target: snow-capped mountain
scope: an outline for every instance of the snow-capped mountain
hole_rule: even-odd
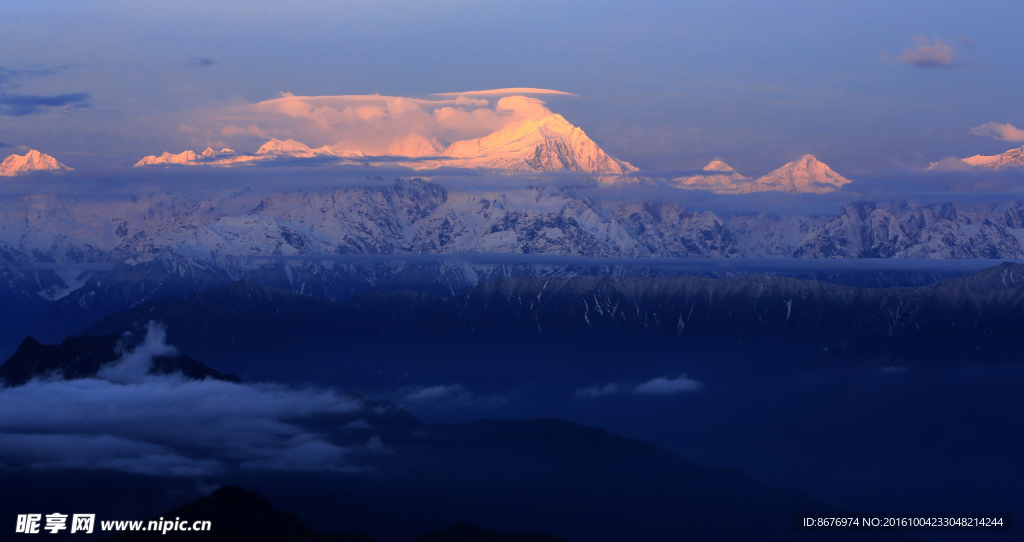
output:
[[[34,171],[69,171],[72,169],[59,162],[53,157],[35,150],[30,150],[24,155],[13,154],[7,157],[0,165],[0,176],[13,176]]]
[[[137,162],[134,167],[154,165],[186,165],[190,166],[199,165],[222,165],[222,163],[228,163],[239,156],[232,149],[224,148],[219,151],[215,151],[212,147],[208,147],[200,153],[189,150],[176,154],[165,152],[158,156],[153,155],[147,156]]]
[[[720,160],[713,160],[702,169],[708,173],[692,176],[675,178],[669,181],[670,185],[680,188],[689,189],[699,189],[710,190],[716,193],[729,194],[745,193],[750,191],[752,179],[736,172],[731,166]]]
[[[324,190],[259,193],[246,190],[202,201],[162,194],[104,201],[75,196],[37,195],[6,196],[0,210],[0,241],[14,251],[45,261],[63,263],[144,263],[169,259],[221,270],[261,267],[267,257],[305,257],[362,254],[399,254],[522,253],[599,257],[705,257],[766,256],[854,258],[875,257],[1024,258],[1024,202],[1007,202],[996,205],[968,204],[853,203],[833,216],[724,215],[688,209],[676,204],[587,198],[569,189],[528,187],[496,193],[448,190],[432,182],[367,180],[364,185]]]
[[[961,160],[968,165],[986,167],[996,169],[1004,167],[1019,167],[1024,166],[1024,145],[1020,148],[1012,149],[998,155],[990,156],[985,156],[977,155],[967,158]]]
[[[0,241],[19,253],[57,263],[125,263],[133,265],[156,261],[171,261],[233,275],[268,263],[264,258],[383,254],[525,253],[601,257],[729,257],[734,256],[1024,258],[1024,203],[928,205],[859,203],[847,205],[835,216],[726,215],[690,210],[677,204],[589,199],[566,189],[533,187],[492,193],[449,191],[431,182],[368,180],[366,185],[325,190],[264,193],[245,191],[201,201],[162,194],[99,202],[90,198],[50,195],[7,196],[0,210]]]
[[[98,311],[104,314],[169,294],[189,295],[239,279],[326,299],[342,300],[375,285],[400,284],[411,277],[432,282],[436,293],[453,294],[486,280],[525,273],[563,275],[602,265],[600,258],[684,257],[688,258],[775,257],[818,258],[993,258],[1024,259],[1024,202],[973,204],[854,203],[834,215],[724,215],[688,209],[676,204],[587,198],[571,188],[526,187],[490,192],[449,190],[427,181],[389,181],[368,179],[363,185],[312,191],[260,192],[245,190],[203,200],[157,193],[118,200],[99,200],[82,196],[6,195],[0,208],[0,274],[9,278],[0,284],[0,298],[55,302],[47,321],[67,326],[60,332],[71,332]],[[552,263],[542,258],[536,263],[474,258],[478,254],[529,254],[599,258],[592,264]],[[426,264],[414,255],[443,255]],[[365,255],[390,255],[396,258],[367,261]],[[630,273],[617,264],[607,272]]]
[[[438,156],[444,151],[445,147],[437,138],[431,137],[429,138],[420,134],[412,133],[393,143],[386,149],[386,154],[392,156],[416,158]]]
[[[1010,202],[994,205],[958,203],[913,205],[906,202],[888,203],[857,202],[844,206],[837,215],[818,227],[811,229],[791,252],[792,256],[807,258],[969,258],[973,259],[998,258],[1018,259],[1024,257],[1024,202]]]
[[[759,178],[750,185],[749,191],[753,192],[768,191],[784,191],[794,193],[811,193],[820,194],[834,191],[852,181],[838,174],[825,164],[819,161],[813,156],[808,154],[796,161],[788,163],[766,175]]]
[[[831,192],[852,181],[843,177],[811,155],[806,155],[799,160],[788,163],[766,175],[754,180],[739,173],[723,161],[714,160],[702,169],[708,173],[670,179],[665,183],[676,188],[708,190],[720,194],[742,194],[766,191],[783,191],[793,193],[810,193],[821,194]]]
[[[274,157],[303,158],[311,158],[321,156],[336,156],[335,152],[331,150],[329,146],[324,146],[314,149],[302,143],[292,139],[285,140],[271,139],[257,150],[256,157]]]
[[[386,149],[385,154],[394,157],[421,158],[439,156],[439,160],[398,163],[418,169],[444,167],[497,169],[512,173],[551,172],[565,171],[597,175],[602,182],[613,183],[620,180],[617,176],[638,171],[636,167],[608,155],[580,129],[566,121],[561,115],[553,114],[547,117],[515,123],[481,138],[456,142],[446,147],[437,139],[413,133],[395,141]],[[238,155],[226,149],[217,154],[209,148],[200,155],[190,150],[177,154],[164,153],[160,156],[148,156],[137,162],[136,166],[179,164],[189,165],[238,166],[269,159],[284,158],[299,159],[320,157],[363,158],[366,154],[359,150],[338,150],[328,146],[312,149],[299,141],[271,139],[253,155]]]
[[[337,153],[328,146],[313,149],[302,143],[292,139],[285,140],[271,139],[260,147],[254,155],[241,155],[230,149],[225,148],[220,151],[216,151],[209,147],[201,153],[187,150],[177,154],[173,154],[166,152],[159,156],[147,156],[136,163],[135,167],[158,165],[186,165],[190,166],[201,165],[227,167],[253,164],[258,161],[264,161],[284,158],[297,159],[321,157],[361,157],[362,153]]]
[[[509,125],[494,133],[476,139],[454,142],[441,154],[446,159],[438,164],[451,167],[500,169],[511,172],[566,171],[602,175],[620,175],[636,172],[637,168],[628,163],[609,156],[579,128],[571,124],[561,115],[554,114],[538,119],[532,119]]]

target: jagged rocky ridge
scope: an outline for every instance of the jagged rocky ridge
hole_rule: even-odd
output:
[[[600,258],[684,257],[689,258],[776,257],[825,258],[1024,258],[1024,202],[932,204],[858,202],[843,206],[835,216],[718,215],[669,204],[590,199],[571,189],[531,187],[494,193],[451,191],[431,182],[370,180],[361,186],[313,191],[262,193],[245,190],[203,201],[160,194],[100,202],[84,197],[48,195],[9,196],[0,212],[0,293],[33,316],[49,302],[57,303],[49,319],[74,318],[77,310],[103,315],[167,294],[188,295],[240,279],[327,299],[342,300],[374,286],[431,282],[434,292],[451,295],[484,281],[525,273],[550,275],[586,273],[585,266],[608,266]],[[470,253],[535,254],[597,258],[592,264],[562,265],[482,264],[464,256],[427,264],[400,260],[415,255],[456,255]],[[399,260],[359,260],[360,255],[397,256]]]
[[[371,181],[362,186],[314,191],[259,193],[246,190],[204,201],[157,195],[101,203],[74,196],[39,195],[10,197],[0,214],[0,249],[38,261],[73,263],[98,262],[136,264],[158,261],[170,267],[187,266],[223,270],[230,274],[267,264],[260,258],[334,256],[358,254],[440,254],[494,252],[584,256],[646,257],[651,256],[698,257],[772,256],[793,257],[1024,258],[1024,202],[927,204],[854,202],[843,207],[836,216],[783,216],[772,214],[720,216],[667,203],[591,199],[570,189],[525,188],[494,193],[451,191],[430,182],[415,181]]]

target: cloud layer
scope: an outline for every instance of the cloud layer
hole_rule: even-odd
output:
[[[193,67],[202,68],[212,66],[218,63],[218,62],[212,59],[205,57],[191,57],[186,60],[186,64]]]
[[[503,404],[508,400],[504,394],[475,394],[460,384],[450,384],[407,388],[399,391],[400,403],[409,407],[438,409],[476,406],[493,407]]]
[[[543,117],[551,114],[544,101],[534,96],[574,96],[565,92],[540,89],[496,89],[498,90],[435,94],[422,98],[374,95],[300,96],[284,93],[278,98],[206,113],[182,125],[181,131],[187,133],[195,146],[238,147],[243,151],[254,142],[270,138],[295,139],[313,147],[329,146],[336,152],[359,152],[373,156],[389,155],[422,156],[436,155],[451,142],[479,137],[496,131],[512,123]]]
[[[94,469],[153,475],[200,476],[216,474],[236,468],[262,470],[350,470],[355,468],[345,457],[351,446],[363,447],[364,436],[346,444],[304,427],[301,420],[316,417],[358,418],[364,405],[360,399],[323,389],[297,389],[271,384],[246,385],[214,380],[187,380],[178,375],[145,375],[151,356],[173,352],[173,348],[163,343],[163,332],[151,332],[143,344],[98,378],[75,380],[34,380],[21,387],[0,389],[0,468],[31,469]]]
[[[55,109],[64,109],[68,108],[81,109],[87,108],[91,99],[90,95],[86,93],[75,93],[51,96],[27,95],[0,93],[0,115],[9,116],[22,116],[36,114]]]
[[[900,62],[919,67],[930,68],[949,68],[960,64],[961,60],[957,55],[954,47],[943,42],[936,37],[932,43],[926,36],[916,36],[913,40],[913,47],[905,48],[896,60]]]
[[[578,398],[597,398],[625,394],[660,396],[665,396],[683,393],[695,392],[702,389],[703,384],[684,373],[677,378],[663,377],[654,378],[637,385],[622,383],[611,383],[603,385],[593,386],[577,389],[574,395]]]
[[[969,130],[970,134],[1013,142],[1019,142],[1024,141],[1024,130],[1015,127],[1009,123],[1003,124],[993,122],[990,122],[974,127]]]
[[[0,66],[0,115],[14,117],[31,115],[45,112],[54,109],[81,109],[89,107],[91,99],[90,95],[86,93],[74,93],[54,95],[44,95],[13,93],[9,91],[17,88],[23,80],[57,74],[68,69],[68,66],[33,65],[25,68],[8,68]]]

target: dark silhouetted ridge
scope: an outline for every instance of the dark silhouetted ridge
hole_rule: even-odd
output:
[[[67,380],[95,377],[102,367],[113,363],[121,357],[125,345],[118,334],[111,335],[67,337],[61,344],[51,345],[42,344],[30,336],[25,339],[14,354],[0,367],[0,378],[9,386],[20,386],[34,378],[60,377]],[[172,356],[158,356],[152,359],[150,374],[167,374],[180,373],[186,378],[200,380],[207,378],[236,382],[240,382],[239,378],[233,375],[221,373],[192,358],[182,355]]]

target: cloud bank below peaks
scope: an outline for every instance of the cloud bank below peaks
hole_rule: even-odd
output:
[[[365,448],[363,435],[341,442],[342,435],[329,435],[305,425],[303,419],[330,417],[342,424],[362,417],[365,405],[359,398],[325,389],[295,388],[272,384],[242,384],[217,380],[188,380],[179,375],[146,374],[152,358],[175,350],[164,342],[165,332],[152,325],[144,342],[93,378],[72,380],[36,379],[18,387],[0,388],[0,470],[49,470],[72,469],[103,470],[158,476],[210,476],[238,469],[267,471],[359,471],[349,454],[353,448]]]

